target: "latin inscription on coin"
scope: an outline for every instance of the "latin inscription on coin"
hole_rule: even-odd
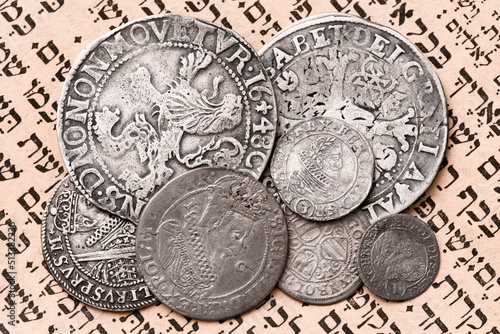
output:
[[[272,149],[275,134],[276,112],[272,86],[260,61],[250,46],[232,31],[204,21],[177,15],[160,15],[142,19],[120,27],[94,42],[78,58],[65,84],[59,107],[58,132],[63,156],[77,187],[95,204],[122,217],[137,221],[148,200],[170,179],[198,166],[223,166],[249,173],[257,178],[262,172]]]
[[[370,145],[360,132],[342,121],[332,118],[319,117],[298,123],[278,140],[272,159],[271,166],[271,174],[283,202],[291,209],[303,217],[309,219],[322,221],[335,219],[344,216],[359,206],[369,193],[372,183],[374,163],[373,155]]]
[[[436,175],[445,151],[447,136],[447,120],[446,103],[440,82],[432,67],[422,54],[404,37],[390,29],[354,17],[322,14],[283,31],[259,51],[262,61],[268,69],[275,91],[279,115],[279,134],[287,132],[296,122],[318,116],[329,116],[341,119],[358,128],[371,143],[376,162],[373,188],[362,207],[372,220],[407,208],[426,190]]]
[[[370,291],[383,298],[399,301],[410,299],[421,294],[430,286],[438,272],[439,264],[439,249],[435,235],[428,225],[419,219],[410,215],[398,214],[385,217],[372,224],[364,234],[359,249],[358,271],[363,282]]]
[[[43,253],[49,269],[59,284],[72,296],[90,305],[101,309],[117,311],[133,310],[153,303],[156,299],[147,287],[137,267],[135,252],[135,245],[136,223],[126,220],[97,208],[78,192],[67,176],[57,188],[47,206],[42,228],[42,243]]]
[[[287,224],[289,235],[289,246],[286,266],[278,284],[279,288],[292,297],[306,303],[317,304],[329,304],[341,301],[351,295],[362,284],[357,271],[357,264],[358,248],[363,232],[369,227],[369,222],[365,213],[358,209],[337,220],[326,222],[316,222],[307,220],[294,213],[283,204],[282,206]],[[279,196],[268,171],[264,171],[263,182],[271,193],[280,201]]]
[[[137,253],[141,270],[150,289],[163,303],[183,315],[200,319],[214,320],[228,318],[242,313],[257,305],[275,286],[285,265],[287,246],[287,229],[281,209],[272,195],[268,193],[264,186],[249,176],[220,168],[201,168],[182,175],[168,183],[149,203],[139,223]]]

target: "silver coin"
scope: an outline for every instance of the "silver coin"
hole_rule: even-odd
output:
[[[436,174],[445,152],[447,136],[447,120],[446,103],[441,85],[433,68],[421,53],[404,37],[391,29],[349,16],[322,15],[282,31],[280,36],[264,46],[259,52],[273,83],[278,107],[278,135],[285,133],[297,122],[319,116],[329,116],[344,120],[359,129],[371,143],[376,161],[373,188],[362,207],[372,221],[391,213],[399,212],[411,205],[430,185]]]
[[[282,200],[290,209],[308,220],[325,221],[339,218],[356,209],[363,201],[370,191],[373,177],[374,159],[370,144],[358,130],[344,122],[334,118],[318,117],[312,119],[299,122],[278,140],[272,157],[271,166],[271,175]]]
[[[137,227],[135,223],[121,218],[99,209],[93,205],[82,195],[78,191],[67,176],[57,187],[47,205],[41,231],[43,255],[50,271],[58,283],[71,295],[87,304],[100,309],[115,311],[130,311],[153,303],[157,300],[146,285],[138,269],[135,254],[135,236]]]
[[[285,215],[289,236],[289,245],[286,265],[277,286],[287,294],[300,301],[312,304],[329,304],[341,301],[353,294],[362,284],[357,271],[357,265],[358,247],[364,231],[368,228],[369,224],[367,215],[358,209],[337,220],[326,222],[316,222],[304,219],[290,210],[282,203],[282,208]],[[268,170],[264,170],[263,183],[279,202],[281,201]]]
[[[199,166],[222,166],[248,173],[257,178],[263,171],[273,146],[277,114],[272,86],[260,61],[250,45],[232,31],[201,20],[178,15],[159,15],[141,19],[119,27],[94,42],[79,55],[65,83],[59,105],[57,130],[64,160],[77,187],[96,205],[122,217],[137,221],[148,200],[170,179]]]
[[[385,217],[373,223],[364,234],[359,247],[358,264],[358,271],[363,282],[371,292],[387,300],[401,301],[413,298],[421,294],[430,286],[437,274],[440,262],[439,247],[435,236],[430,227],[418,218],[403,214],[398,214]]]
[[[226,319],[250,310],[269,294],[276,284],[285,265],[287,248],[287,229],[280,206],[263,185],[249,176],[221,168],[209,167],[191,171],[172,180],[149,202],[140,220],[136,247],[140,269],[150,289],[164,304],[183,315],[199,319],[214,320]]]

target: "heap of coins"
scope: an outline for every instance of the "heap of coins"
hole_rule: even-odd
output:
[[[408,40],[390,29],[345,14],[325,13],[298,21],[278,33],[257,54],[245,40],[229,29],[202,20],[174,14],[152,16],[125,24],[96,40],[79,55],[64,85],[58,111],[57,134],[69,175],[61,182],[48,202],[42,226],[42,248],[49,270],[68,293],[93,307],[120,312],[146,306],[158,300],[185,316],[209,320],[222,320],[250,310],[260,303],[276,285],[292,297],[307,303],[332,304],[350,296],[364,282],[373,293],[390,300],[405,300],[423,293],[435,278],[440,263],[436,237],[426,224],[414,217],[398,213],[410,206],[430,185],[443,158],[447,136],[446,104],[440,83],[430,64]]]

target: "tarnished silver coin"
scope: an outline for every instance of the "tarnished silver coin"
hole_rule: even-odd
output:
[[[370,144],[358,130],[346,123],[335,118],[317,117],[296,124],[278,140],[271,162],[271,175],[282,200],[290,209],[305,218],[317,221],[325,221],[339,218],[356,209],[363,201],[370,191],[373,177],[374,159]]]
[[[65,83],[58,111],[58,135],[64,160],[77,187],[96,205],[122,217],[137,221],[148,200],[170,179],[199,166],[222,166],[248,173],[258,178],[263,171],[273,146],[277,114],[272,86],[260,61],[250,45],[232,31],[198,19],[177,15],[159,15],[141,19],[119,27],[94,42],[78,57]]]
[[[161,302],[183,315],[199,319],[214,320],[226,319],[250,310],[269,294],[276,284],[285,265],[287,249],[287,228],[280,206],[262,184],[247,175],[221,168],[210,167],[193,170],[172,180],[153,197],[141,217],[138,230],[136,250],[141,271],[149,287]]]
[[[126,220],[95,207],[82,195],[78,191],[67,176],[57,187],[47,205],[41,231],[43,255],[50,271],[56,280],[69,294],[85,303],[97,308],[114,311],[124,311],[133,310],[153,303],[157,300],[146,285],[138,269],[135,254],[135,247],[136,223]]]
[[[278,109],[278,134],[284,134],[297,122],[319,116],[329,116],[341,119],[358,128],[371,143],[376,162],[373,188],[362,207],[372,221],[389,214],[402,211],[414,202],[430,185],[436,174],[445,152],[447,136],[447,116],[445,99],[441,85],[435,71],[419,50],[404,37],[391,29],[350,16],[328,15],[322,14],[280,31],[279,38],[274,38],[259,51],[262,61],[267,68],[274,86]]]
[[[413,298],[421,294],[430,286],[437,274],[440,262],[439,247],[435,236],[430,227],[418,218],[404,214],[398,214],[385,217],[373,223],[364,234],[359,247],[358,264],[358,271],[363,282],[371,292],[387,300],[401,301]]]
[[[337,220],[326,222],[316,222],[304,219],[290,210],[283,203],[282,208],[285,215],[289,236],[289,245],[286,265],[278,284],[279,288],[292,297],[303,302],[314,304],[329,304],[341,301],[353,294],[362,283],[357,271],[357,264],[358,248],[362,235],[369,225],[368,216],[358,209]],[[268,170],[264,170],[263,183],[279,202],[281,201]]]

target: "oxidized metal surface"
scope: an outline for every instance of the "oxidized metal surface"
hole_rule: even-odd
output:
[[[95,204],[122,217],[137,221],[148,200],[170,179],[198,166],[223,166],[249,173],[258,179],[269,157],[275,137],[276,111],[272,86],[260,61],[250,46],[232,31],[201,20],[178,15],[159,15],[138,20],[120,27],[94,42],[78,57],[65,83],[58,111],[58,136],[64,160],[77,187]]]
[[[362,203],[370,191],[373,177],[374,159],[370,144],[359,131],[346,123],[335,118],[318,117],[298,123],[278,140],[271,162],[271,175],[282,200],[290,209],[307,219],[319,221],[331,220],[342,217],[355,209]]]
[[[282,206],[286,221],[289,235],[289,246],[286,266],[278,284],[279,288],[292,297],[303,302],[314,304],[329,304],[341,301],[353,294],[362,283],[357,271],[357,265],[358,247],[364,231],[369,227],[368,216],[360,210],[356,210],[338,220],[327,222],[315,222],[307,220],[294,213],[283,204]],[[279,202],[281,201],[267,169],[263,175],[263,183]]]
[[[371,292],[383,298],[391,300],[400,301],[411,299],[423,293],[432,283],[438,272],[440,260],[438,243],[434,234],[430,227],[418,218],[403,214],[398,214],[385,217],[372,224],[364,234],[359,247],[358,271],[363,282]]]
[[[372,220],[407,208],[426,190],[436,175],[445,152],[447,136],[447,115],[445,98],[437,75],[425,57],[403,36],[393,30],[354,17],[322,14],[282,31],[259,51],[262,61],[266,67],[273,83],[278,107],[278,135],[283,134],[299,121],[319,116],[329,116],[344,120],[359,129],[371,143],[376,161],[373,188],[362,207]]]
[[[135,244],[136,224],[99,209],[90,203],[84,196],[80,194],[67,176],[58,186],[47,205],[42,225],[42,247],[47,266],[56,280],[69,294],[91,306],[105,310],[120,311],[126,311],[136,309],[154,303],[156,299],[147,287],[137,267],[135,252]]]
[[[172,180],[150,201],[140,219],[136,248],[141,270],[150,289],[163,303],[183,315],[200,319],[215,320],[228,318],[250,310],[269,294],[276,284],[285,265],[287,249],[287,230],[283,214],[279,205],[263,185],[249,176],[222,168],[209,167],[191,171]]]

